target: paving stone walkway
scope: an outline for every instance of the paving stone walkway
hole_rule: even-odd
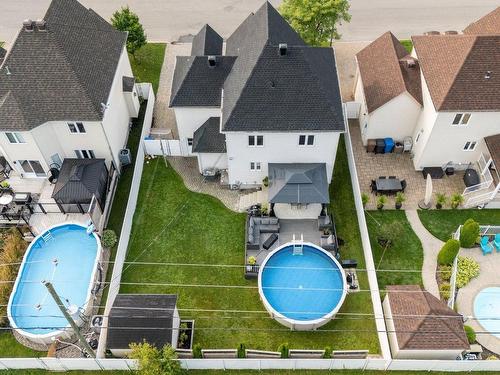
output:
[[[443,244],[444,243],[432,235],[423,225],[420,220],[416,210],[406,210],[405,213],[408,220],[414,232],[420,239],[424,253],[424,259],[422,269],[422,276],[424,288],[433,295],[438,298],[440,298],[438,284],[436,278],[436,272],[437,256]]]

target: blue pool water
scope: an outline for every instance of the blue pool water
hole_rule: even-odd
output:
[[[337,306],[341,300],[343,295],[344,282],[343,277],[336,263],[326,254],[320,250],[313,247],[304,245],[302,255],[293,255],[293,247],[289,246],[280,250],[270,257],[262,270],[261,285],[263,293],[269,304],[278,312],[288,318],[300,321],[305,321],[318,319],[332,312]]]
[[[483,328],[491,333],[500,339],[500,287],[488,287],[479,292],[474,301],[474,314]]]
[[[59,309],[41,281],[46,280],[51,281],[56,291],[67,306],[72,305],[83,307],[86,303],[89,296],[87,296],[98,250],[98,244],[94,235],[88,235],[84,227],[72,224],[66,224],[49,229],[53,238],[46,242],[40,237],[31,244],[25,257],[13,294],[9,303],[9,317],[12,325],[20,328],[24,331],[35,335],[52,333],[65,327],[67,323]]]

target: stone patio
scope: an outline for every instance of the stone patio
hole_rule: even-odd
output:
[[[406,201],[403,204],[403,209],[418,209],[418,202],[424,198],[426,186],[426,181],[423,177],[421,171],[415,171],[410,153],[398,154],[381,154],[367,153],[365,148],[362,143],[358,120],[349,120],[349,126],[360,187],[361,191],[368,194],[371,197],[366,209],[376,209],[376,204],[377,196],[370,191],[370,182],[380,176],[395,176],[401,180],[406,180],[407,184],[405,192]],[[463,181],[463,172],[458,172],[451,176],[445,176],[441,179],[433,179],[433,194],[440,193],[444,193],[448,198],[455,193],[462,193],[465,188]],[[385,206],[388,209],[394,209],[394,196],[388,196],[388,200]]]

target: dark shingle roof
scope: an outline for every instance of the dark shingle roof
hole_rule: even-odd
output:
[[[285,163],[269,163],[268,167],[269,171],[269,202],[274,203],[300,203],[304,204],[315,203],[329,203],[328,183],[325,163],[295,163],[291,164]]]
[[[174,310],[176,306],[177,295],[159,295],[137,294],[118,294],[115,299],[109,315],[107,341],[106,347],[110,349],[129,349],[129,343],[142,343],[144,340],[160,349],[166,344],[172,345],[172,336],[173,328],[178,328],[173,326]]]
[[[47,31],[36,30],[29,32],[22,28],[0,72],[0,130],[30,130],[48,121],[69,120],[97,121],[102,119],[100,104],[107,101],[117,67],[126,39],[126,33],[117,31],[94,11],[85,8],[77,0],[53,0],[45,16]]]
[[[406,91],[419,103],[422,104],[422,98],[420,72],[418,61],[412,58],[405,48],[391,32],[386,32],[362,50],[356,55],[368,111],[370,113]],[[413,60],[414,66],[409,68],[407,60]]]
[[[439,35],[413,36],[412,39],[422,72],[428,87],[433,103],[437,111],[500,111],[500,58],[500,35],[465,35]],[[491,73],[490,78],[485,78],[488,71]]]
[[[208,67],[208,56],[177,56],[176,65],[172,85],[170,107],[197,106],[220,107],[221,103],[221,91],[223,84],[233,65],[236,57],[228,56],[216,56],[216,67]]]
[[[487,147],[492,159],[495,166],[499,166],[500,164],[500,134],[496,134],[496,135],[489,136],[484,138]]]
[[[194,56],[217,55],[222,55],[223,42],[223,38],[211,27],[206,23],[193,39],[192,44],[191,55]]]
[[[386,287],[399,348],[405,350],[440,350],[469,349],[467,337],[464,330],[462,316],[451,309],[444,303],[417,285],[394,285]]]
[[[52,197],[57,201],[65,204],[88,203],[92,200],[94,194],[101,204],[104,203],[106,193],[108,172],[105,163],[105,159],[81,159],[65,158],[61,167],[58,179],[53,190]]]
[[[211,117],[194,132],[193,141],[192,151],[199,153],[226,153],[226,148],[225,135],[220,132],[220,117]]]
[[[125,92],[132,92],[135,84],[135,77],[131,77],[123,76],[122,79],[122,90]]]
[[[0,47],[0,65],[1,65],[5,57],[7,52],[4,48]]]
[[[485,35],[500,35],[500,7],[498,7],[492,11],[478,20],[474,22],[469,25],[463,30],[464,34]]]

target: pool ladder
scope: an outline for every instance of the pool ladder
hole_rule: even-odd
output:
[[[46,231],[48,232],[44,234],[43,233],[42,238],[44,241],[46,243],[51,240],[53,239],[53,237],[50,231]]]
[[[295,234],[293,234],[293,240],[292,238],[293,246],[293,255],[303,255],[303,234],[301,234],[301,238],[298,242],[295,238]]]

